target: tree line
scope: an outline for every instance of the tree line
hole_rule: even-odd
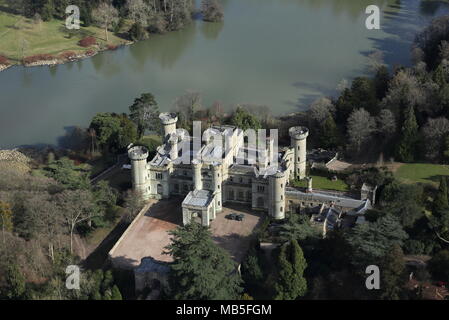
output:
[[[128,26],[126,30],[129,38],[133,40],[141,40],[147,38],[149,33],[163,33],[184,28],[192,19],[192,15],[195,11],[195,0],[37,0],[6,0],[8,7],[16,13],[29,18],[38,17],[44,21],[49,21],[53,19],[63,19],[67,18],[66,9],[69,5],[77,5],[80,10],[80,18],[85,28],[95,24],[105,30],[106,41],[108,38],[108,31],[120,32],[124,27]],[[203,0],[201,6],[204,20],[214,22],[223,20],[223,8],[218,0]]]

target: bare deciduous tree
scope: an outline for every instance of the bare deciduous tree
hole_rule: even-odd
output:
[[[348,135],[350,147],[354,149],[357,153],[361,150],[362,144],[366,142],[370,139],[371,135],[376,129],[376,124],[375,120],[365,109],[361,108],[356,110],[352,112],[348,119],[347,125]]]
[[[326,98],[320,98],[313,102],[308,111],[308,115],[309,121],[311,125],[315,124],[322,125],[329,115],[334,116],[335,112],[335,107],[330,99]]]
[[[68,190],[63,192],[56,195],[56,202],[60,210],[68,228],[68,231],[70,235],[70,252],[73,253],[73,235],[77,226],[82,222],[87,221],[93,218],[96,214],[96,209],[94,205],[94,200],[91,193],[87,191],[83,190],[76,190],[74,191]]]
[[[444,136],[449,132],[449,120],[442,117],[432,119],[428,119],[427,123],[423,126],[422,131],[423,135],[426,140],[425,147],[426,151],[426,155],[430,160],[434,160],[438,158],[439,154],[442,149],[442,145]]]
[[[396,131],[396,123],[394,115],[390,110],[386,109],[382,109],[379,114],[377,118],[378,128],[378,132],[385,138],[390,138]]]
[[[102,2],[97,8],[93,9],[92,14],[93,20],[101,27],[105,29],[106,41],[109,41],[108,35],[108,31],[114,24],[118,22],[119,18],[119,14],[117,9],[111,4],[105,3],[107,2]]]
[[[128,16],[133,22],[138,23],[144,27],[148,27],[148,22],[151,16],[152,12],[152,7],[147,3],[142,0],[127,0],[126,4],[126,8],[128,12]]]

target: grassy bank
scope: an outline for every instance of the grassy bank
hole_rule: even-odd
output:
[[[68,30],[65,25],[65,21],[57,20],[53,20],[46,22],[37,22],[31,19],[5,12],[0,5],[0,55],[6,57],[13,64],[17,64],[25,57],[43,54],[48,54],[56,56],[64,52],[71,51],[77,54],[85,54],[90,48],[83,48],[77,43],[82,39],[88,36],[96,37],[99,49],[106,48],[108,44],[115,46],[126,43],[127,41],[114,35],[111,31],[109,34],[109,42],[105,42],[105,34],[104,30],[93,26],[89,27],[83,27],[79,30]]]
[[[316,175],[311,175],[312,179],[312,185],[314,189],[328,190],[341,191],[349,191],[349,187],[344,181],[340,179],[335,181],[333,181],[327,177]],[[300,181],[294,181],[292,184],[294,187],[305,188],[307,187],[307,183],[304,179]]]
[[[399,179],[401,182],[408,183],[428,183],[436,185],[438,184],[441,176],[449,176],[449,166],[447,165],[430,164],[424,163],[416,163],[412,164],[402,164],[394,173],[395,177]]]

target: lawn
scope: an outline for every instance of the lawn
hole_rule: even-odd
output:
[[[349,187],[343,180],[339,179],[337,181],[333,181],[327,177],[315,175],[312,175],[312,183],[313,189],[329,190],[342,191],[348,191]],[[308,183],[304,180],[300,181],[294,181],[293,184],[294,187],[306,188]]]
[[[399,167],[394,174],[396,178],[405,183],[423,183],[438,184],[440,176],[449,176],[449,165],[428,164],[416,163],[414,164],[404,164]]]
[[[105,34],[104,30],[93,26],[87,28],[83,27],[79,30],[68,30],[65,26],[65,21],[55,19],[51,21],[38,23],[24,17],[2,11],[0,5],[0,55],[4,56],[9,59],[12,63],[18,63],[23,57],[32,56],[38,54],[48,54],[57,55],[66,51],[72,51],[78,53],[83,53],[89,49],[78,45],[79,40],[87,36],[94,36],[102,47],[106,47]],[[127,41],[116,36],[110,31],[108,44],[117,45],[125,43]]]

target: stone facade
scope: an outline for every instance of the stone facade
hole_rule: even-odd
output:
[[[215,217],[216,213],[221,211],[223,204],[229,203],[249,205],[253,210],[265,211],[274,219],[284,219],[286,208],[285,190],[289,180],[297,177],[304,178],[306,171],[306,139],[308,135],[308,129],[303,127],[295,127],[290,130],[292,146],[277,151],[277,137],[268,137],[263,147],[252,148],[246,143],[244,131],[232,126],[215,126],[207,129],[203,135],[203,144],[192,137],[184,130],[176,128],[177,116],[171,113],[162,113],[160,117],[164,134],[163,144],[158,148],[156,156],[147,163],[148,151],[145,147],[137,146],[131,147],[128,152],[132,167],[133,186],[144,198],[165,199],[174,196],[185,196],[183,204],[183,221],[188,224],[193,218],[207,226]],[[248,154],[257,155],[257,161],[249,161]]]

